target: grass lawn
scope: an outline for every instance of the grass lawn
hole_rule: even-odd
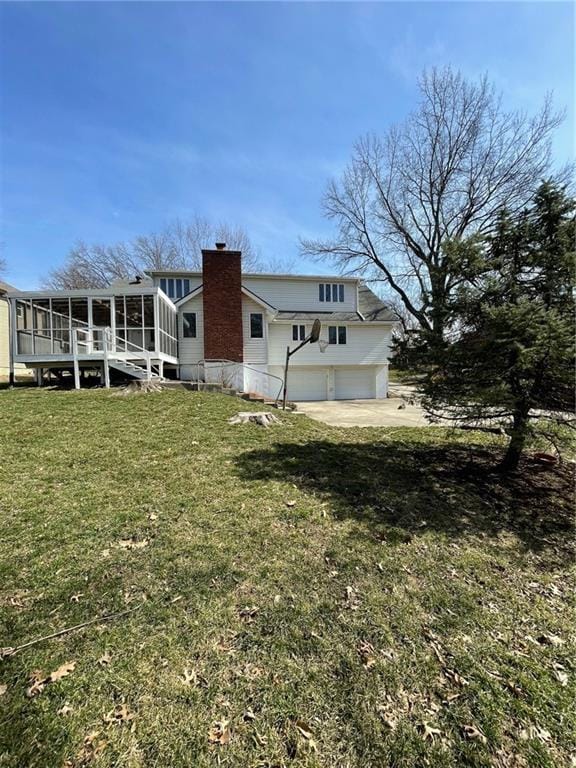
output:
[[[439,429],[336,429],[294,414],[282,416],[282,426],[227,425],[227,418],[248,405],[230,397],[176,391],[120,398],[104,391],[59,392],[22,390],[0,392],[0,646],[14,646],[105,614],[135,608],[133,612],[24,649],[0,662],[0,767],[5,768],[228,766],[242,768],[437,766],[568,766],[576,754],[574,627],[571,599],[572,485],[567,469],[541,470],[526,462],[522,473],[505,483],[486,469],[501,449],[496,438]]]

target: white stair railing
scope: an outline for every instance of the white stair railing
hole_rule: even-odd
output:
[[[214,364],[215,370],[219,372],[220,381],[211,382],[218,383],[222,386],[231,386],[231,382],[237,377],[239,371],[242,371],[242,385],[244,389],[244,372],[248,372],[250,377],[256,381],[256,386],[252,391],[259,394],[265,395],[270,383],[272,395],[271,397],[276,403],[280,398],[282,393],[284,381],[281,377],[275,375],[258,369],[241,362],[224,359],[202,359],[195,364],[197,372],[196,381],[201,382],[210,383],[206,381],[206,365]],[[220,368],[216,368],[219,364]],[[202,375],[200,370],[202,367]]]
[[[104,369],[105,385],[109,388],[109,364],[126,369],[128,373],[130,368],[146,373],[146,377],[149,381],[154,377],[162,378],[160,374],[152,373],[152,363],[153,353],[143,347],[120,336],[113,334],[111,327],[73,327],[72,344],[75,384],[76,389],[80,388],[79,355],[91,355],[95,353],[102,353],[104,362]],[[123,358],[122,354],[127,354],[134,359],[143,361],[146,365],[142,366]]]

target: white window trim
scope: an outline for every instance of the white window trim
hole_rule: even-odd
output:
[[[319,303],[338,304],[345,303],[345,283],[323,283],[318,283],[318,297]],[[330,298],[327,297],[329,291]],[[334,294],[336,294],[336,298],[334,298]],[[321,294],[323,298],[319,298]]]
[[[330,346],[339,346],[337,345],[346,346],[347,344],[348,330],[348,326],[343,324],[337,325],[331,324],[327,326],[328,328],[328,342]],[[346,336],[346,340],[344,343],[340,342],[339,337],[339,329],[344,327]],[[336,331],[336,342],[331,344],[330,339],[330,328],[334,328]]]

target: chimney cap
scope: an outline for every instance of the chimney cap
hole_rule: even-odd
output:
[[[224,242],[216,242],[215,245],[217,250],[225,250],[226,248],[226,243]]]

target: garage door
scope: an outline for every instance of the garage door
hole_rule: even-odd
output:
[[[364,368],[344,369],[335,368],[335,398],[344,400],[347,399],[370,399],[375,397],[375,371],[373,367],[368,367]]]
[[[294,401],[323,400],[327,400],[327,369],[301,368],[292,368],[289,370],[288,383],[288,399]]]

